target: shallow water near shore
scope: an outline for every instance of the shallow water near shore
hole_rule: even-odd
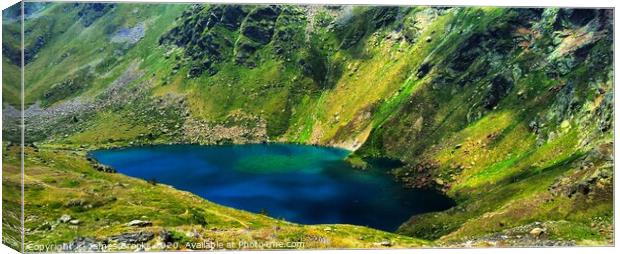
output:
[[[102,163],[114,167],[118,172],[126,175],[171,185],[178,189],[188,191],[216,203],[256,213],[263,213],[272,217],[303,224],[349,224],[360,225],[393,232],[412,215],[446,209],[454,204],[451,200],[435,191],[406,189],[389,174],[389,163],[375,163],[367,170],[354,169],[343,160],[350,152],[342,149],[326,147],[286,144],[253,144],[242,145],[201,146],[197,145],[161,145],[92,151],[90,155]]]

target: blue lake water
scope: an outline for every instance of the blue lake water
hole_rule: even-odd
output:
[[[446,209],[453,205],[452,201],[436,192],[427,190],[415,190],[403,188],[388,172],[389,168],[386,163],[379,163],[366,170],[355,169],[343,160],[350,152],[342,149],[312,146],[284,144],[255,144],[251,145],[224,145],[220,146],[174,145],[148,146],[95,151],[90,154],[101,163],[112,166],[119,172],[129,176],[160,182],[171,185],[178,189],[189,191],[215,203],[257,213],[266,212],[269,216],[303,224],[348,224],[361,225],[389,231],[393,231],[411,216],[416,214]]]

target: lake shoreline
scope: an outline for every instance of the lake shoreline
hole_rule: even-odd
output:
[[[398,197],[397,193],[401,192],[406,193],[420,193],[415,195],[422,195],[422,193],[429,193],[424,195],[441,195],[441,199],[437,196],[433,199],[422,202],[431,207],[435,206],[442,207],[440,210],[446,209],[453,206],[454,202],[446,196],[436,191],[424,189],[408,189],[403,187],[389,172],[389,168],[384,168],[378,171],[377,165],[381,165],[382,161],[375,161],[373,164],[374,169],[368,169],[361,172],[355,169],[344,160],[349,155],[349,151],[340,148],[294,144],[270,143],[271,144],[218,145],[210,145],[206,146],[189,144],[171,145],[153,145],[115,148],[104,150],[92,150],[86,155],[95,159],[101,164],[110,165],[119,172],[130,176],[140,178],[147,181],[160,182],[157,178],[163,178],[162,183],[173,186],[178,189],[192,192],[208,200],[228,206],[232,205],[226,199],[220,200],[216,197],[212,197],[192,191],[191,188],[199,188],[186,186],[195,186],[191,177],[185,178],[180,178],[174,182],[166,182],[178,176],[175,174],[188,174],[180,172],[190,166],[192,162],[198,163],[203,167],[200,174],[204,174],[204,168],[207,164],[195,161],[197,157],[186,156],[185,154],[209,151],[216,151],[219,155],[213,158],[210,163],[217,162],[222,157],[231,156],[231,154],[242,157],[235,159],[234,157],[227,159],[233,161],[239,159],[238,163],[243,164],[226,164],[225,168],[232,169],[241,170],[239,174],[244,175],[248,172],[252,174],[251,182],[256,186],[263,186],[267,189],[278,188],[278,186],[266,184],[272,181],[268,178],[280,179],[276,181],[288,181],[297,182],[289,186],[304,186],[305,182],[296,179],[319,177],[321,174],[309,173],[303,173],[298,177],[293,176],[279,177],[278,175],[285,172],[299,172],[297,171],[289,171],[294,168],[296,170],[305,168],[314,163],[320,163],[315,166],[326,165],[336,163],[338,166],[333,167],[329,172],[339,172],[344,175],[339,178],[340,180],[322,187],[309,187],[315,191],[320,190],[325,190],[333,188],[344,183],[350,182],[355,185],[351,179],[355,179],[355,175],[374,175],[375,178],[380,176],[375,173],[380,172],[381,177],[376,179],[384,179],[380,181],[390,186],[395,192],[381,199],[381,203],[373,203],[366,208],[356,208],[356,210],[365,211],[375,209],[382,209],[396,211],[402,215],[396,216],[382,216],[384,222],[388,217],[391,220],[398,220],[397,224],[389,227],[392,231],[397,229],[397,226],[407,220],[410,216],[418,214],[423,211],[421,207],[415,206],[408,209],[398,208],[387,209],[388,204],[396,205],[396,203],[384,203],[389,200]],[[136,161],[140,162],[160,159],[167,152],[177,152],[179,150],[185,152],[170,156],[160,163],[168,163],[165,168],[158,169],[159,165],[141,166],[136,166],[133,164],[121,164],[119,167],[119,161],[126,157],[120,157],[113,159],[100,158],[101,154],[121,154],[126,153],[134,155],[127,155],[129,161]],[[358,188],[365,189],[376,185],[369,185],[359,182],[367,187],[342,187],[346,189],[339,191],[326,193],[321,198],[329,200],[329,195],[344,195],[342,200],[333,203],[341,205],[348,204],[345,200],[356,199],[354,197],[359,194]],[[225,189],[238,184],[240,180],[236,180],[229,184],[218,185],[217,192],[226,192]],[[313,223],[307,223],[302,220],[297,222],[304,224],[318,224],[349,223],[338,221],[315,221],[309,220]],[[136,168],[145,167],[149,169],[148,173],[133,173],[122,167]],[[244,155],[237,155],[243,151],[258,153],[256,159],[245,159]],[[269,192],[263,199],[280,195],[279,193],[291,192],[284,189],[280,191]],[[225,170],[208,178],[204,178],[202,184],[212,178],[221,177],[231,170]],[[263,213],[263,208],[252,207],[244,209],[255,213]],[[256,183],[256,177],[266,177],[264,185]],[[169,163],[168,160],[179,160],[175,157],[182,157],[183,163]],[[407,203],[415,202],[417,196],[412,196],[405,199]],[[243,209],[243,202],[237,203],[231,207]],[[296,152],[309,153],[300,157],[294,157]],[[150,157],[139,157],[150,152],[157,154]],[[276,209],[287,209],[296,205],[290,204]],[[309,208],[301,208],[296,212],[306,213]],[[356,201],[348,205],[354,207],[361,205]],[[373,195],[379,195],[381,191],[368,191],[368,193],[376,193]],[[333,161],[323,165],[323,162],[311,162],[316,160],[322,161],[327,160],[324,162]],[[181,168],[174,170],[179,164],[184,164]],[[222,183],[215,181],[210,184],[217,185]],[[256,175],[256,172],[265,172],[260,175]],[[302,196],[296,196],[297,200],[304,195],[297,193]],[[276,151],[276,154],[270,154],[270,151]],[[142,172],[144,169],[137,169],[137,172]],[[176,172],[174,174],[168,175],[170,171]],[[439,211],[436,207],[430,211]],[[316,170],[313,165],[309,170]],[[315,205],[323,205],[323,203],[315,203]],[[236,189],[231,189],[233,194]],[[232,194],[226,193],[225,197]],[[249,169],[238,169],[240,167]],[[217,152],[222,150],[227,152]],[[278,218],[277,213],[274,217]],[[203,156],[209,156],[208,153]],[[328,180],[330,183],[334,180]],[[359,216],[357,212],[355,216]],[[247,193],[247,190],[242,193]],[[388,228],[381,228],[384,230]],[[282,170],[277,168],[283,168]],[[446,200],[445,202],[440,200]]]

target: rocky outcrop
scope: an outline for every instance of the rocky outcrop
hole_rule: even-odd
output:
[[[190,118],[184,124],[183,129],[185,141],[189,143],[208,144],[227,144],[229,143],[236,144],[268,142],[267,129],[265,121],[257,117],[250,116],[241,112],[230,115],[223,123],[216,123],[198,120]]]
[[[562,225],[563,222],[552,221],[543,223],[539,222],[535,222],[530,224],[504,230],[501,232],[481,237],[472,238],[464,242],[454,243],[447,244],[450,246],[463,248],[488,247],[505,247],[509,246],[536,247],[568,247],[576,245],[575,241],[562,239],[553,239],[550,235],[549,228],[554,228],[558,225]]]
[[[498,75],[491,80],[490,88],[487,94],[485,103],[484,107],[488,109],[492,109],[497,106],[500,100],[508,94],[514,85],[511,81],[504,77],[500,75]]]
[[[101,247],[103,243],[97,241],[92,238],[86,237],[76,237],[75,239],[67,244],[63,244],[62,247],[61,251],[72,252],[98,252],[102,251]]]
[[[256,51],[264,45],[270,43],[274,32],[276,21],[281,11],[280,6],[260,6],[255,8],[249,13],[240,29],[241,36],[235,46],[235,62],[239,64],[243,64],[249,67],[256,67],[256,61],[251,59],[251,58]]]
[[[97,163],[94,166],[94,168],[98,171],[99,171],[107,173],[116,173],[117,171],[113,168],[109,166]]]
[[[223,5],[215,5],[207,7],[200,5],[194,5],[179,18],[180,25],[172,29],[164,35],[160,37],[159,43],[163,45],[175,45],[184,49],[185,56],[189,58],[190,66],[188,76],[195,77],[205,73],[212,75],[218,72],[218,64],[232,55],[235,47],[233,42],[238,40],[239,29],[247,18],[246,15],[253,9],[249,6]]]
[[[111,37],[111,41],[115,43],[123,43],[134,44],[144,37],[145,33],[145,28],[144,23],[139,23],[132,27],[124,27],[120,29]]]
[[[122,234],[109,237],[109,241],[128,244],[138,244],[147,242],[154,238],[154,233],[146,231],[139,231],[141,232],[129,233],[124,233]]]
[[[244,36],[257,43],[262,45],[266,44],[270,42],[273,35],[274,28],[276,19],[281,11],[280,6],[259,6],[252,10],[246,18],[240,31]]]
[[[377,7],[371,8],[359,15],[350,15],[350,13],[345,13],[336,23],[335,30],[340,38],[340,43],[339,47],[343,49],[348,49],[358,45],[361,40],[378,29],[388,25],[395,21],[399,17],[399,13],[403,13],[407,11],[407,8],[393,7],[394,6],[389,7]]]
[[[98,19],[113,9],[115,5],[106,3],[75,3],[74,5],[78,10],[78,17],[80,18],[80,22],[86,27],[88,27],[92,24]]]
[[[83,69],[71,78],[56,85],[57,87],[47,92],[48,101],[44,105],[38,103],[28,106],[24,112],[24,119],[28,125],[25,135],[27,142],[46,140],[52,140],[56,138],[66,137],[89,126],[88,121],[97,111],[105,108],[120,107],[128,101],[132,101],[137,102],[139,98],[146,99],[145,93],[149,86],[140,86],[139,89],[127,89],[128,84],[142,76],[142,72],[136,69],[137,65],[133,64],[104,90],[94,101],[86,101],[79,98],[68,98],[76,95],[68,92],[69,90],[85,88],[92,79],[91,69]],[[61,102],[53,103],[61,99],[65,100]],[[52,105],[47,104],[55,103]]]
[[[190,65],[189,76],[194,77],[201,75],[205,71],[212,75],[218,73],[215,64],[232,53],[232,42],[236,39],[223,32],[229,29],[234,29],[238,26],[239,18],[231,18],[232,13],[243,15],[245,9],[237,6],[229,8],[214,7],[210,8],[202,5],[193,5],[190,9],[186,10],[179,19],[181,25],[175,27],[161,37],[159,41],[160,45],[175,45],[184,49],[185,56],[189,58]]]

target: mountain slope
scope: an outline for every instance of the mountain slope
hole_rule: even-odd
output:
[[[404,166],[392,170],[396,179],[406,187],[437,188],[456,200],[458,205],[448,211],[417,216],[402,225],[398,233],[435,241],[442,245],[461,245],[470,240],[475,245],[590,244],[609,244],[612,238],[613,112],[612,9],[516,9],[473,7],[438,8],[422,7],[198,5],[82,4],[45,4],[25,23],[34,31],[26,39],[27,51],[33,52],[26,65],[27,140],[47,149],[89,150],[103,147],[161,143],[196,143],[207,144],[273,142],[291,142],[337,146],[355,150],[349,160],[362,168],[374,158],[387,158],[402,161]],[[545,239],[530,236],[529,231],[537,227],[545,229]],[[40,36],[46,43],[35,43]]]

